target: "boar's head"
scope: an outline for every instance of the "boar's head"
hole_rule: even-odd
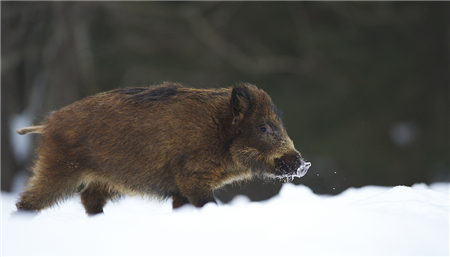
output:
[[[288,136],[281,117],[281,113],[273,104],[269,96],[263,91],[252,85],[242,83],[233,86],[230,103],[233,117],[232,121],[235,137],[230,149],[234,162],[258,176],[265,178],[286,178],[301,177],[305,175],[311,164],[304,161],[301,155],[295,148],[293,142]]]

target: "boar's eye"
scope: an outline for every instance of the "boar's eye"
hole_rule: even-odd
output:
[[[273,132],[271,127],[269,126],[271,125],[265,124],[260,126],[259,125],[259,129],[260,133],[264,135],[269,134]]]

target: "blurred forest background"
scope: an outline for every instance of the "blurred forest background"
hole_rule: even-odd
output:
[[[410,185],[421,182],[449,181],[450,166],[449,111],[450,86],[449,81],[449,24],[450,2],[9,2],[1,1],[1,190],[10,190],[14,176],[31,165],[36,141],[36,136],[17,137],[12,129],[38,123],[46,114],[92,94],[122,87],[153,85],[166,81],[179,82],[187,86],[202,88],[231,86],[234,82],[245,81],[256,85],[268,92],[274,102],[284,112],[284,123],[297,148],[312,165],[306,176],[292,182],[306,185],[318,194],[337,194],[348,188],[369,185]],[[229,186],[217,192],[217,197],[226,203],[236,194],[246,194],[253,200],[264,200],[278,193],[281,182],[254,181],[243,186]]]

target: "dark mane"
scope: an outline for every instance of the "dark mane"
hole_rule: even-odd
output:
[[[143,87],[116,89],[118,90],[113,91],[120,94],[130,95],[125,100],[135,103],[143,103],[159,101],[163,101],[168,99],[184,91],[179,90],[185,88],[179,84],[162,84],[164,85],[153,87],[147,87],[149,88]]]
[[[114,90],[113,92],[120,93],[120,94],[133,95],[138,94],[144,91],[149,89],[150,88],[140,87],[136,87],[132,88],[123,88]]]

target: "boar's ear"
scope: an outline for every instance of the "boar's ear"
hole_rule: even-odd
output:
[[[251,109],[253,104],[253,97],[247,85],[243,84],[238,84],[233,86],[231,97],[231,108],[233,116],[233,124],[238,124],[243,120],[245,113]]]

